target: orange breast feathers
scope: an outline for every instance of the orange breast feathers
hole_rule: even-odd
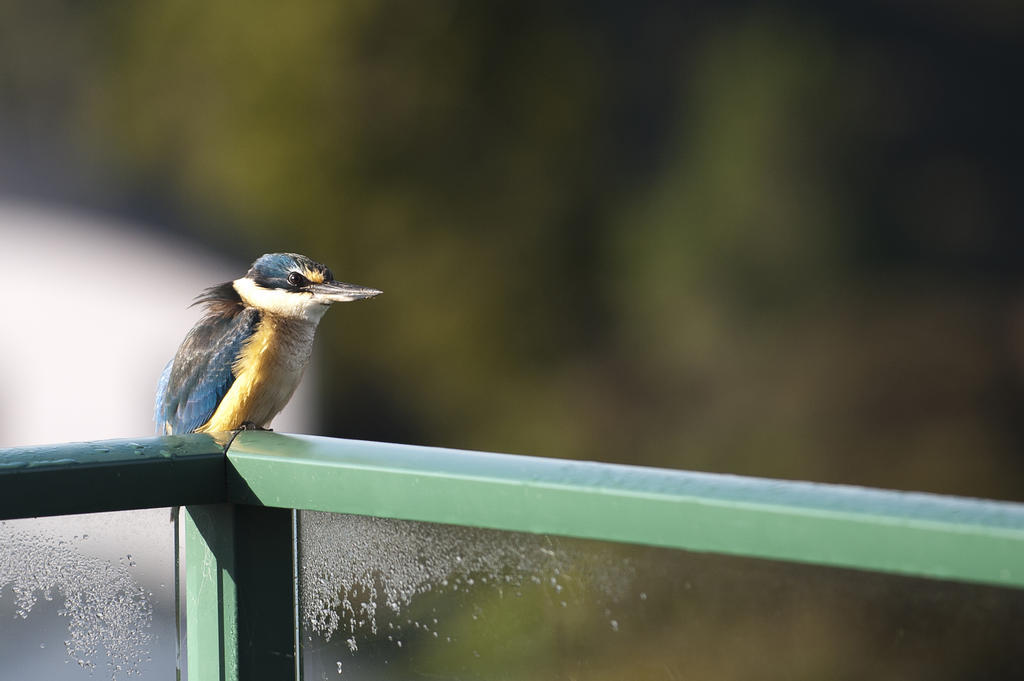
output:
[[[267,315],[260,323],[255,333],[247,340],[233,365],[235,380],[207,423],[198,428],[196,432],[218,432],[238,429],[247,422],[262,428],[267,427],[275,416],[284,408],[300,382],[310,355],[316,325],[277,318]]]

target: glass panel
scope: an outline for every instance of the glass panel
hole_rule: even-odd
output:
[[[125,679],[130,678],[174,679],[176,650],[173,590],[174,566],[173,526],[168,508],[139,511],[68,516],[0,522],[0,658],[3,668],[0,677],[15,679],[77,680],[95,678]]]
[[[1020,645],[1020,623],[1024,617],[1024,591],[778,562],[403,521],[303,512],[300,518],[301,601],[306,680],[339,679],[541,679],[904,679],[1021,678],[1024,674],[1024,646]]]

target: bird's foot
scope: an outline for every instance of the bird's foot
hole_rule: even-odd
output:
[[[246,421],[241,424],[239,430],[244,431],[261,431],[272,432],[272,429],[259,426],[251,421]]]

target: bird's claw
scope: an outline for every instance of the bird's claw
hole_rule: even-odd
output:
[[[245,421],[240,426],[239,430],[244,431],[261,431],[272,432],[272,429],[259,426],[254,423],[250,421]]]

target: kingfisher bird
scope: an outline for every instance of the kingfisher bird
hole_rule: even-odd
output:
[[[274,417],[283,409],[298,386],[310,356],[317,324],[332,303],[372,298],[380,294],[379,290],[336,281],[328,267],[296,253],[272,253],[258,257],[244,277],[208,288],[192,304],[206,304],[205,314],[189,332],[160,377],[155,402],[155,418],[158,434],[230,431],[244,429],[266,429]]]

